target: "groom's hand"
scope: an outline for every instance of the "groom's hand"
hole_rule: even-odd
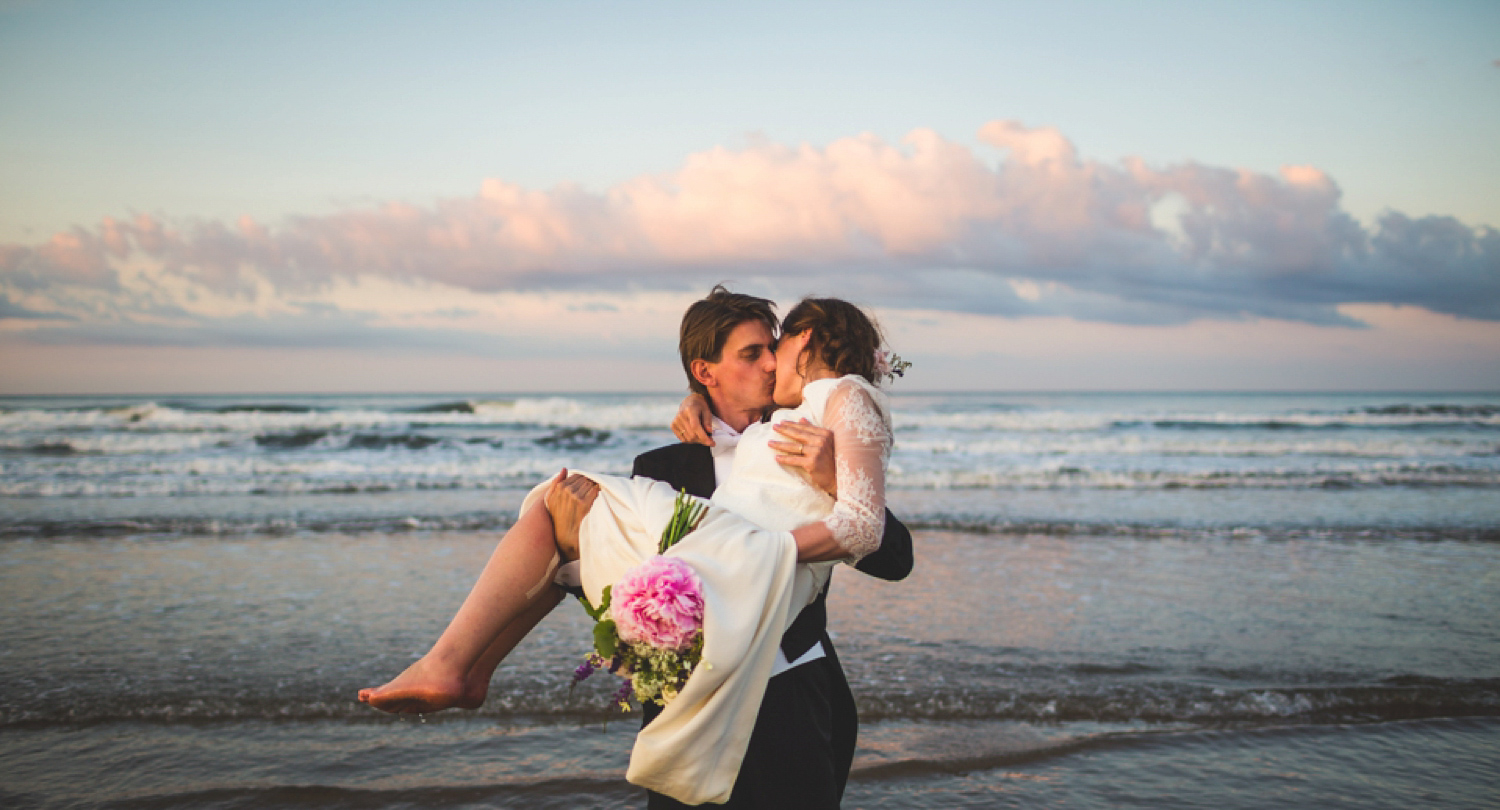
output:
[[[777,462],[784,466],[800,468],[806,471],[815,486],[832,496],[837,497],[836,473],[834,463],[834,437],[832,431],[812,425],[806,418],[796,422],[780,422],[771,427],[786,439],[769,441],[769,446],[778,451]]]
[[[597,483],[584,476],[576,474],[569,476],[564,468],[553,481],[544,499],[545,505],[552,517],[554,537],[560,553],[565,560],[571,561],[579,559],[579,529],[599,491]]]

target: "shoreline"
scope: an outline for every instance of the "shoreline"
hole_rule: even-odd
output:
[[[530,806],[640,807],[644,793],[623,780],[634,723],[612,724],[607,731],[553,725],[500,727],[482,718],[460,718],[458,722],[407,722],[376,726],[262,720],[207,726],[124,724],[94,730],[95,745],[113,745],[117,754],[141,762],[171,756],[175,766],[132,774],[77,757],[77,730],[0,731],[0,759],[9,764],[11,777],[0,793],[9,806],[256,807],[322,806],[351,801],[365,807],[480,806],[525,801]],[[928,806],[945,806],[984,787],[1020,803],[1053,796],[1048,804],[1084,808],[1118,807],[1120,790],[1175,804],[1199,795],[1217,795],[1223,808],[1262,806],[1267,796],[1288,792],[1310,801],[1358,796],[1363,807],[1398,809],[1401,797],[1440,788],[1451,801],[1483,797],[1497,769],[1482,752],[1500,741],[1500,718],[1387,722],[1355,725],[1198,729],[1073,730],[1008,724],[968,724],[944,729],[922,724],[862,724],[860,747],[845,798],[845,807],[908,807],[912,794],[929,796]],[[1379,785],[1348,794],[1350,777],[1377,781]],[[237,763],[210,775],[211,763],[226,763]],[[392,748],[404,752],[400,764],[389,760]]]

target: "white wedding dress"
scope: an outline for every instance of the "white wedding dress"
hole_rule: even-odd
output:
[[[791,529],[823,520],[852,563],[878,547],[885,526],[884,478],[891,446],[891,424],[885,396],[860,377],[850,376],[807,383],[799,408],[778,410],[768,422],[750,426],[739,442],[732,473],[713,494],[710,510],[696,529],[666,553],[690,564],[702,583],[705,603],[703,659],[675,700],[638,734],[627,773],[627,781],[691,804],[727,802],[747,746],[782,635],[801,609],[817,597],[835,563],[799,563]],[[660,481],[583,473],[600,484],[600,495],[580,528],[581,579],[586,596],[598,605],[603,589],[655,554],[662,531],[672,514],[676,492]],[[804,418],[833,432],[838,500],[820,491],[800,471],[779,465],[768,442],[779,437],[770,424]],[[529,493],[522,512],[546,493],[546,482]]]

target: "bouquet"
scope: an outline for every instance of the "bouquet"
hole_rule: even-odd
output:
[[[594,621],[594,649],[574,672],[574,685],[601,668],[627,679],[612,700],[628,712],[631,695],[640,703],[652,701],[664,706],[674,698],[700,661],[702,652],[703,598],[701,584],[691,567],[682,561],[661,555],[697,527],[708,507],[681,490],[674,503],[674,511],[659,543],[658,554],[625,574],[617,583],[604,589],[599,607],[591,604],[586,597],[578,597]]]

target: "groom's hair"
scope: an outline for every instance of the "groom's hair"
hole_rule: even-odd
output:
[[[709,399],[707,389],[694,378],[691,367],[693,361],[700,359],[713,363],[719,362],[728,336],[736,327],[747,321],[762,321],[775,336],[777,329],[774,303],[766,299],[738,293],[732,293],[721,284],[715,286],[707,296],[689,306],[682,318],[679,336],[679,351],[682,364],[691,390]]]

